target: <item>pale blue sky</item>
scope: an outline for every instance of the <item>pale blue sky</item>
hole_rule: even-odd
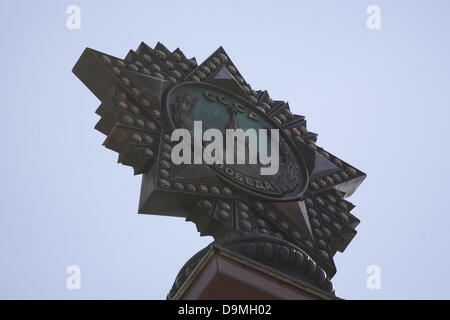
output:
[[[0,298],[151,298],[165,298],[179,269],[187,259],[210,242],[211,238],[200,238],[194,225],[177,218],[137,215],[140,180],[129,168],[116,164],[116,154],[101,146],[104,136],[93,129],[98,117],[93,113],[100,102],[70,71],[86,46],[121,57],[144,41],[153,47],[159,40],[172,50],[179,46],[186,54],[201,61],[222,44],[252,88],[267,89],[273,98],[289,101],[293,112],[307,116],[309,130],[319,133],[318,144],[367,173],[368,178],[350,200],[357,205],[353,213],[361,219],[357,235],[344,254],[335,255],[338,272],[334,279],[337,294],[344,298],[449,298],[449,207],[447,203],[450,175],[445,169],[450,153],[448,148],[450,107],[450,1],[357,0],[349,1],[126,1],[121,4],[111,1],[10,1],[0,3],[2,49],[0,53],[3,121],[0,127],[2,151],[0,165]],[[70,291],[66,287],[66,267],[73,264],[80,265],[82,274],[82,289]],[[373,3],[381,7],[382,30],[372,31],[366,28],[366,8]],[[373,264],[379,265],[382,272],[381,290],[368,290],[366,286],[366,267]],[[81,30],[70,31],[66,27],[66,9],[71,3],[81,7]]]

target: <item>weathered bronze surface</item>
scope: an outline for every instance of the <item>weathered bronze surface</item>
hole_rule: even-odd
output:
[[[317,135],[307,130],[305,117],[292,114],[287,102],[272,99],[266,91],[255,90],[246,82],[224,50],[219,48],[199,66],[194,58],[188,59],[179,48],[172,52],[159,42],[154,49],[142,43],[136,51],[130,51],[124,60],[87,48],[72,70],[102,102],[96,112],[102,117],[95,128],[107,136],[103,145],[119,153],[118,163],[133,167],[135,174],[143,174],[139,208],[139,213],[183,217],[195,223],[201,235],[212,235],[217,242],[228,244],[228,249],[241,254],[244,259],[262,264],[294,279],[301,279],[326,292],[335,292],[330,281],[336,271],[333,256],[338,251],[343,251],[355,235],[359,220],[350,213],[354,206],[344,199],[353,193],[367,175],[316,145]],[[173,164],[170,154],[174,143],[169,138],[175,128],[190,128],[193,120],[201,120],[209,126],[222,130],[239,126],[243,128],[280,128],[280,172],[273,176],[260,176],[255,166],[239,165]],[[207,109],[212,103],[216,106],[213,113]],[[222,107],[231,104],[236,108]]]

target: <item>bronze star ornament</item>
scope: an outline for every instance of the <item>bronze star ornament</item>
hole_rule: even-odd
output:
[[[74,74],[102,101],[96,112],[101,117],[95,128],[106,135],[104,146],[119,153],[118,162],[133,168],[135,174],[143,174],[139,206],[139,213],[182,217],[195,223],[201,235],[211,235],[219,245],[243,258],[259,263],[282,273],[294,281],[305,281],[325,292],[334,293],[330,280],[336,272],[333,257],[337,251],[343,252],[356,233],[355,227],[361,222],[351,213],[354,206],[344,199],[352,194],[365,178],[365,174],[317,145],[317,134],[307,130],[305,117],[291,113],[288,102],[272,99],[266,90],[254,90],[245,80],[221,46],[199,66],[194,58],[187,58],[180,49],[171,51],[159,42],[153,49],[142,42],[136,51],[130,51],[123,60],[87,47],[73,69]],[[170,155],[175,142],[171,140],[172,131],[180,127],[191,131],[194,121],[202,121],[204,129],[216,128],[222,131],[229,128],[279,129],[280,151],[280,167],[276,175],[259,175],[261,165],[223,164],[174,164]],[[181,288],[183,280],[177,282],[169,295],[169,299]],[[193,268],[202,255],[200,254],[184,267]],[[186,280],[185,271],[180,278]]]

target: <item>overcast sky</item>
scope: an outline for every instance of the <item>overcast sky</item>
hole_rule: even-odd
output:
[[[64,299],[117,298],[164,299],[179,269],[194,254],[213,240],[209,237],[201,238],[194,225],[181,219],[137,214],[141,176],[133,176],[132,169],[117,164],[115,153],[101,146],[105,136],[93,129],[99,117],[93,113],[100,102],[70,71],[86,46],[120,57],[144,41],[153,47],[159,40],[172,50],[180,47],[188,57],[195,56],[200,63],[222,45],[248,82],[256,89],[267,89],[273,98],[288,101],[294,113],[306,115],[310,131],[319,133],[318,144],[367,173],[369,177],[349,200],[356,204],[353,214],[361,219],[357,235],[344,253],[334,256],[338,270],[333,280],[338,296],[350,299],[449,298],[449,191],[450,172],[445,168],[449,158],[450,74],[450,1],[389,1],[385,0],[321,1],[122,1],[8,1],[0,1],[2,123],[0,127],[1,154],[0,168],[0,298],[59,298]],[[367,268],[375,264],[381,269],[381,289],[372,291],[366,286]],[[66,268],[77,264],[81,270],[81,290],[68,290]],[[77,5],[81,10],[81,29],[69,30],[66,25],[68,5]],[[381,30],[369,30],[366,24],[370,4],[381,8]]]

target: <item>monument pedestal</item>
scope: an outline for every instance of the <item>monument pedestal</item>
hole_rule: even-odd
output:
[[[201,251],[189,260],[181,270],[167,299],[184,300],[275,300],[279,299],[286,300],[328,300],[337,299],[333,291],[327,291],[317,287],[312,283],[316,273],[312,272],[310,278],[306,277],[306,266],[300,265],[300,269],[304,271],[305,278],[295,277],[284,272],[280,272],[275,269],[256,260],[251,259],[233,250],[229,250],[216,242]]]

